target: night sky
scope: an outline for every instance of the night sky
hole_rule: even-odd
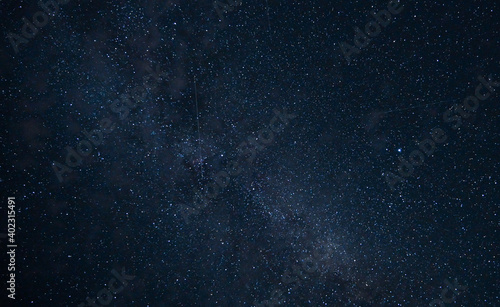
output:
[[[330,1],[160,0],[121,1],[121,0],[1,1],[3,38],[0,51],[1,144],[2,148],[0,225],[2,286],[0,306],[500,306],[499,227],[500,183],[500,2],[494,0],[454,1]],[[8,197],[15,197],[15,299],[9,298],[8,253]]]

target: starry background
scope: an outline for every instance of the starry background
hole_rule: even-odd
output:
[[[110,302],[112,306],[247,306],[270,299],[275,289],[281,289],[283,306],[426,306],[440,295],[446,278],[468,286],[450,306],[500,306],[498,253],[499,207],[499,94],[481,103],[479,109],[456,131],[442,121],[442,113],[474,92],[478,76],[492,75],[499,82],[500,4],[496,1],[401,1],[405,9],[348,64],[340,50],[340,42],[353,43],[354,27],[362,27],[371,20],[370,11],[386,9],[388,1],[244,1],[220,21],[211,1],[80,1],[72,0],[16,54],[5,35],[20,32],[23,15],[30,19],[40,8],[35,1],[3,1],[0,5],[4,38],[0,52],[2,116],[2,233],[6,233],[6,196],[16,196],[18,249],[16,254],[17,298],[13,305],[2,288],[1,306],[75,306],[96,295],[112,277],[112,268],[137,276]],[[202,189],[238,152],[237,146],[269,123],[276,108],[297,115],[231,182],[210,205],[186,223],[179,208],[193,205],[193,189]],[[391,192],[381,173],[396,170],[399,156],[405,157],[437,126],[444,128],[449,138],[410,177]],[[117,124],[115,130],[60,184],[51,166],[54,161],[64,163],[66,146],[75,146],[83,138],[82,131],[97,128],[100,120],[107,117]],[[143,83],[147,65],[165,72],[161,81],[123,121],[109,107],[118,96]],[[282,283],[282,276],[317,249],[327,249],[330,255],[294,289]],[[7,257],[2,257],[2,279],[6,277]]]

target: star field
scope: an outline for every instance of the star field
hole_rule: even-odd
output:
[[[0,96],[5,107],[2,113],[2,176],[4,198],[1,210],[2,277],[8,282],[7,197],[15,197],[16,215],[15,299],[8,297],[9,289],[2,290],[1,306],[456,306],[500,306],[498,279],[499,181],[500,3],[490,0],[468,2],[404,1],[201,1],[41,1],[46,7],[33,0],[0,4],[4,37],[0,50]]]

